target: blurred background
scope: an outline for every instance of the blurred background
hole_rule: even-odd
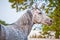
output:
[[[48,38],[49,37],[49,38],[60,38],[60,19],[59,18],[60,18],[60,0],[0,0],[0,24],[2,24],[6,26],[7,25],[11,24],[11,23],[13,23],[20,18],[19,17],[21,17],[26,12],[27,9],[31,9],[33,5],[34,6],[34,4],[37,4],[37,7],[43,11],[44,14],[48,15],[50,17],[53,19],[53,24],[51,26],[48,26],[48,25],[37,24],[33,26],[32,30],[39,30],[39,32],[38,33],[40,33],[41,35],[38,35],[38,37],[40,37],[40,38]],[[53,34],[52,36],[51,34]],[[33,35],[32,37],[34,37]],[[36,33],[35,34],[37,35]],[[44,35],[42,36],[42,35]]]

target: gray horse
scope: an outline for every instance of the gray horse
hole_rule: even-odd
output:
[[[33,25],[37,23],[40,24],[41,23],[42,24],[51,25],[52,21],[53,20],[41,12],[42,11],[37,8],[33,8],[32,10],[27,10],[26,13],[25,13],[18,19],[19,20],[14,23],[5,27],[6,26],[0,25],[0,40],[27,40],[27,37],[31,30]]]

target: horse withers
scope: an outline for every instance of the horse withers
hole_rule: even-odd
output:
[[[39,24],[43,24],[50,25],[52,24],[52,19],[47,16],[48,15],[43,14],[41,10],[37,8],[33,8],[32,10],[27,10],[26,13],[25,13],[14,23],[5,27],[6,26],[0,26],[0,39],[3,40],[27,40],[27,37],[31,30],[33,25],[37,23]]]

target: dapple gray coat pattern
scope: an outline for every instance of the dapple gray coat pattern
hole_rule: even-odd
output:
[[[41,10],[37,9],[38,8],[34,8],[31,10],[27,10],[27,12],[22,15],[19,19],[17,19],[19,20],[14,23],[5,27],[5,26],[0,25],[0,39],[3,40],[27,40],[27,37],[30,32],[32,27],[34,23],[37,24],[35,23],[41,24],[39,23],[44,24],[46,24],[51,25],[52,21],[49,17],[43,14],[42,14]]]
[[[19,20],[14,23],[10,25],[6,26],[1,25],[0,28],[0,40],[27,40],[27,37],[31,29],[33,24],[32,19],[32,14],[30,10],[29,10],[24,14],[23,14],[22,18],[21,16]]]

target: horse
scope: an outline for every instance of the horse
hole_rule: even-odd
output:
[[[28,36],[31,30],[33,25],[37,23],[40,24],[51,25],[52,23],[52,19],[46,15],[42,13],[42,11],[41,10],[37,8],[34,8],[31,10],[28,9],[18,20],[10,25],[4,26],[5,25],[0,25],[0,40],[27,40],[27,36]]]

